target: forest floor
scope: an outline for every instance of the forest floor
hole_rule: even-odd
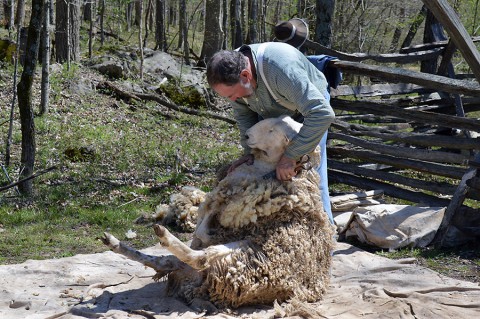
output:
[[[20,263],[28,259],[58,258],[83,253],[101,252],[108,249],[97,239],[107,230],[138,249],[154,245],[156,241],[151,226],[153,221],[148,219],[160,204],[168,202],[169,196],[185,185],[192,185],[207,191],[214,185],[217,169],[241,154],[236,128],[227,122],[179,112],[153,102],[141,102],[118,98],[113,92],[97,89],[98,84],[109,79],[81,64],[73,64],[70,69],[59,65],[52,66],[52,72],[49,109],[47,114],[35,117],[36,143],[36,171],[56,167],[51,171],[34,179],[34,194],[30,197],[19,196],[15,188],[0,192],[0,264]],[[452,277],[480,283],[480,246],[472,245],[446,250],[411,248],[388,252],[366,247],[361,247],[389,258],[414,257],[422,265]],[[21,134],[18,109],[15,108],[10,165],[5,165],[5,143],[0,150],[2,168],[0,186],[9,184],[8,178],[16,180],[19,173],[21,153]],[[3,105],[0,109],[0,134],[3,142],[7,138],[13,83],[13,66],[4,62],[0,69],[0,99]],[[137,79],[112,81],[117,85],[133,91],[159,85],[154,82],[143,82]],[[38,115],[40,71],[35,80],[33,99],[34,110]],[[213,111],[224,117],[231,116],[229,109],[222,106]],[[190,233],[179,230],[174,233],[186,241],[191,237]],[[331,185],[333,190],[341,191],[338,185]],[[130,230],[136,236],[127,236]]]

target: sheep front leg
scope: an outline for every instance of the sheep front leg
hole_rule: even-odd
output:
[[[154,276],[157,278],[160,278],[175,270],[183,269],[186,265],[175,256],[171,255],[161,256],[154,256],[145,254],[130,247],[121,242],[111,234],[105,232],[103,237],[99,239],[106,245],[114,252],[122,255],[130,259],[138,262],[146,266],[154,269],[158,273]]]
[[[182,261],[193,268],[201,270],[207,268],[211,265],[211,260],[231,254],[235,250],[244,248],[248,246],[248,241],[239,241],[221,245],[216,245],[210,246],[202,250],[194,250],[186,245],[173,235],[164,227],[158,224],[154,226],[154,230],[160,241],[163,246]]]

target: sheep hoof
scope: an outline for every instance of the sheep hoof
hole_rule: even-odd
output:
[[[190,308],[196,312],[205,312],[209,315],[215,314],[219,311],[218,310],[212,303],[206,300],[198,298],[194,298],[191,302],[190,304]]]
[[[154,231],[157,236],[161,238],[163,238],[164,237],[166,232],[166,228],[164,226],[157,224],[155,224],[154,227]]]

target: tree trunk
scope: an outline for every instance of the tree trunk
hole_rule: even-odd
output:
[[[223,0],[222,3],[222,13],[223,11],[222,29],[225,30],[223,42],[222,45],[222,49],[227,49],[228,41],[228,37],[229,35],[227,31],[226,30],[228,30],[228,13],[227,15],[228,9],[228,2],[227,0]]]
[[[250,0],[249,3],[249,7],[248,28],[248,32],[246,42],[247,44],[254,43],[258,42],[258,32],[257,28],[258,14],[258,0]]]
[[[157,50],[158,49],[162,51],[166,51],[166,43],[165,20],[165,1],[167,0],[155,0],[157,1],[156,12],[156,31],[155,35],[156,45],[155,49]]]
[[[101,47],[103,47],[105,39],[104,21],[105,13],[105,0],[100,0],[100,35]]]
[[[316,21],[315,34],[314,41],[320,43],[326,47],[331,48],[332,34],[332,20],[334,13],[335,4],[335,0],[316,0],[316,7],[315,11],[316,15]]]
[[[80,0],[58,0],[56,6],[56,26],[55,37],[56,61],[60,63],[74,61],[78,61],[80,57]]]
[[[3,11],[5,19],[5,29],[9,29],[9,37],[11,37],[11,32],[13,29],[15,25],[14,18],[14,5],[13,0],[3,0]]]
[[[143,67],[144,57],[143,52],[142,33],[142,27],[143,7],[143,0],[141,0],[139,1],[140,5],[138,9],[140,19],[138,24],[139,28],[138,37],[140,53],[140,79],[143,80]]]
[[[214,53],[220,50],[222,46],[223,38],[222,22],[223,18],[222,5],[221,0],[206,0],[205,15],[204,41],[203,43],[202,50],[198,66],[206,66],[206,65],[211,56],[212,57]]]
[[[186,0],[179,0],[178,4],[179,6],[179,23],[178,28],[179,32],[178,43],[177,47],[180,49],[184,47],[185,39],[186,35],[184,31],[189,29],[186,27],[187,23],[186,12]]]
[[[81,0],[71,0],[70,13],[70,24],[71,28],[70,32],[71,36],[71,59],[74,61],[80,61],[80,34],[81,16],[81,12],[80,8]]]
[[[241,46],[243,42],[242,30],[241,15],[241,0],[231,0],[230,9],[230,19],[231,35],[232,49],[237,48]]]
[[[135,3],[135,14],[134,25],[139,26],[141,22],[142,18],[142,15],[140,7],[141,7],[141,2],[143,2],[143,0],[136,0]]]
[[[88,22],[90,22],[91,17],[92,13],[92,6],[93,4],[91,0],[88,0],[84,2],[83,15],[83,21]]]
[[[50,20],[49,18],[50,14],[50,0],[46,0],[44,10],[44,16],[42,32],[43,51],[42,58],[42,70],[41,91],[40,116],[48,112],[49,104],[49,77],[50,55],[50,36],[49,32]]]
[[[127,5],[126,10],[126,15],[127,31],[129,32],[131,31],[132,23],[133,12],[134,4],[131,2],[130,1]]]
[[[25,0],[18,0],[17,5],[16,15],[14,21],[15,25],[20,27],[23,26],[25,14]]]
[[[20,174],[20,178],[24,178],[33,175],[35,158],[35,137],[34,116],[32,104],[32,87],[37,61],[37,56],[39,48],[40,36],[40,31],[42,26],[43,10],[44,0],[32,0],[32,9],[28,33],[27,46],[24,67],[20,81],[17,87],[20,114],[22,137],[22,143],[21,161],[22,169]],[[19,184],[19,191],[25,195],[31,195],[33,192],[33,184],[31,179],[23,183]]]
[[[89,21],[90,25],[89,30],[88,52],[88,55],[90,59],[92,56],[92,49],[94,38],[95,30],[96,10],[96,0],[95,0],[90,3],[89,17]]]

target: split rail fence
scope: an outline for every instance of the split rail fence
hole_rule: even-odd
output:
[[[402,49],[400,53],[375,55],[359,54],[347,54],[327,48],[308,40],[306,46],[321,54],[336,56],[339,60],[331,61],[330,66],[340,69],[345,76],[360,76],[383,83],[360,86],[342,85],[332,90],[331,104],[338,115],[329,132],[328,154],[329,182],[347,184],[364,190],[381,189],[386,195],[429,206],[447,206],[445,216],[435,239],[435,245],[442,245],[452,221],[467,216],[472,220],[480,221],[480,119],[480,55],[474,43],[478,39],[470,37],[446,1],[436,0],[423,0],[425,5],[450,36],[450,40],[437,40],[431,43]],[[461,77],[453,73],[452,58],[456,49],[460,52],[473,74]],[[434,73],[412,71],[420,63],[434,63]],[[480,225],[472,225],[461,230],[475,236],[480,235]],[[402,67],[410,64],[414,67]],[[394,63],[395,67],[387,66]]]

